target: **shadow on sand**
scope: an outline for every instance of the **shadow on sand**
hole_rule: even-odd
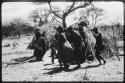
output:
[[[74,69],[63,70],[65,69],[60,69],[60,67],[50,68],[44,68],[44,70],[48,70],[50,71],[42,74],[46,74],[53,75],[51,74],[61,73],[59,72],[64,71],[69,72],[74,71],[78,69],[93,68],[101,66],[99,65],[89,65],[87,66],[82,68],[76,67],[72,68]]]
[[[54,67],[56,68],[48,68],[50,69],[46,68],[43,70],[51,70],[48,72],[42,74],[47,74],[51,75],[54,74],[59,73],[64,70],[59,67]]]
[[[96,65],[89,65],[85,67],[81,68],[82,69],[89,68],[93,68],[101,66],[98,64]]]
[[[27,62],[25,61],[30,62],[31,61],[32,63],[33,59],[35,61],[34,57],[35,58],[34,56],[29,56],[31,57],[24,57],[13,59],[12,60],[16,62]]]
[[[14,59],[13,58],[11,63],[5,63],[8,65],[12,65],[21,64],[29,62],[30,63],[35,62],[39,62],[35,60],[34,57],[35,56],[30,56],[32,57],[23,57]]]
[[[44,64],[44,66],[53,65],[51,64]]]

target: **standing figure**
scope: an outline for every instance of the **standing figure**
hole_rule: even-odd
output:
[[[61,69],[63,65],[64,67],[64,69],[67,70],[68,69],[70,64],[69,63],[71,54],[72,56],[73,54],[73,47],[72,49],[71,45],[67,40],[64,33],[63,32],[63,27],[60,26],[56,29],[57,31],[56,35],[55,33],[55,38],[57,42],[57,49],[58,51],[57,56],[59,61],[60,67]]]
[[[46,46],[44,34],[41,34],[38,28],[36,28],[35,31],[35,37],[34,50],[34,56],[36,56],[36,60],[38,61],[42,60],[43,57],[46,51]]]
[[[54,64],[54,59],[56,55],[55,45],[54,47],[53,43],[51,43],[50,45],[51,53],[51,57],[52,57],[51,61],[52,59],[51,63]]]
[[[87,21],[81,21],[78,25],[79,29],[78,27],[79,31],[79,32],[82,37],[83,41],[85,44],[86,51],[85,52],[86,57],[88,57],[88,55],[86,54],[93,55],[93,58],[95,56],[94,49],[96,42],[96,40],[91,31],[92,30],[87,27],[88,25]],[[91,60],[92,60],[92,59],[91,58]]]
[[[98,61],[99,61],[99,65],[101,65],[101,61],[102,59],[104,63],[103,64],[107,63],[106,62],[104,58],[103,60],[103,57],[101,55],[104,49],[103,41],[102,36],[102,34],[98,32],[98,28],[95,27],[93,30],[93,35],[94,35],[96,39],[95,52],[95,56]]]
[[[67,36],[67,39],[71,44],[74,50],[74,54],[76,63],[78,66],[76,67],[81,67],[80,64],[81,63],[85,61],[83,60],[84,58],[82,55],[82,39],[80,35],[77,31],[73,30],[72,26],[71,28],[70,26],[67,30],[67,34],[66,32]]]

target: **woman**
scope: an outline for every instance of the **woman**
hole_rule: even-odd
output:
[[[36,28],[35,31],[35,36],[36,40],[35,38],[34,51],[34,56],[36,56],[36,60],[38,61],[42,60],[43,57],[46,51],[46,45],[45,40],[45,36],[41,34],[39,28]],[[44,33],[43,32],[43,34],[44,34]]]
[[[95,56],[98,61],[99,61],[99,65],[101,65],[101,60],[103,60],[103,65],[104,64],[106,63],[105,59],[103,59],[103,57],[101,55],[104,49],[103,41],[102,38],[102,34],[98,32],[98,28],[96,26],[93,30],[93,35],[94,35],[96,39],[95,52]]]

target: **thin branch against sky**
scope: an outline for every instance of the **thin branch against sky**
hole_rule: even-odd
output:
[[[28,18],[28,16],[33,9],[40,7],[41,5],[36,5],[31,2],[4,2],[2,5],[2,22],[4,23],[6,21],[10,21],[11,19],[19,17],[29,21]],[[103,20],[103,22],[107,22],[108,23],[115,19],[119,18],[120,23],[123,24],[124,16],[123,17],[124,13],[124,11],[123,7],[124,9],[124,4],[121,2],[93,2],[97,8],[98,7],[104,9],[105,13],[105,15],[107,18]],[[68,3],[62,2],[52,2],[53,7],[54,6],[57,6],[61,8],[62,8],[63,11],[67,5],[71,3],[69,1]],[[41,4],[43,5],[41,6],[47,7],[48,7],[48,4]],[[67,22],[71,22],[71,21],[70,17],[71,18],[69,15],[68,19],[69,17],[69,21],[67,18]],[[74,22],[70,23],[69,24],[69,25],[73,23]],[[75,15],[77,15],[76,13]]]

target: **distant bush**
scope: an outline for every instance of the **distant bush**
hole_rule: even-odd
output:
[[[30,24],[19,18],[11,20],[8,24],[3,24],[2,27],[2,36],[6,37],[9,36],[18,36],[18,38],[19,38],[21,34],[31,34],[33,30],[34,26],[33,28]]]

